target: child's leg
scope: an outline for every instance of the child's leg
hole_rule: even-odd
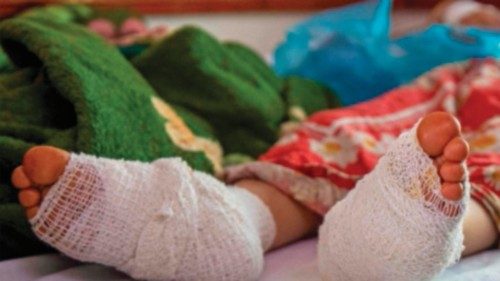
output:
[[[321,217],[279,190],[265,182],[253,179],[246,179],[238,181],[234,185],[238,188],[243,188],[255,195],[264,202],[271,212],[276,224],[276,232],[274,240],[270,249],[273,249],[283,245],[297,240],[316,231],[321,223]],[[50,147],[39,147],[30,151],[25,158],[24,165],[15,169],[12,176],[12,180],[15,186],[21,189],[20,196],[20,202],[26,209],[26,215],[30,220],[35,216],[39,208],[41,202],[49,190],[51,185],[57,180],[64,171],[65,167],[69,161],[69,153]],[[30,188],[34,181],[39,188]]]
[[[12,175],[14,185],[21,189],[19,196],[21,205],[25,207],[34,231],[40,238],[65,254],[80,260],[96,262],[113,266],[137,278],[151,280],[256,280],[263,267],[263,252],[272,245],[275,235],[275,227],[272,215],[260,199],[245,189],[226,186],[209,175],[194,171],[178,158],[163,159],[150,163],[114,160],[82,155],[70,154],[54,147],[34,147],[26,153],[22,164]]]
[[[492,247],[498,238],[498,232],[488,212],[475,200],[470,200],[465,216],[463,228],[464,236],[464,249],[462,253],[462,256],[470,255]]]
[[[276,235],[271,249],[287,244],[300,239],[311,233],[316,231],[321,220],[319,215],[290,197],[267,183],[253,179],[241,180],[234,185],[245,188],[256,195],[267,205],[271,212],[276,223]],[[461,256],[471,255],[491,247],[496,241],[498,237],[498,232],[488,212],[475,200],[470,200],[466,210],[463,224],[464,240],[464,249]]]
[[[261,271],[263,251],[289,243],[317,230],[321,218],[275,188],[265,183],[250,179],[237,182],[240,187],[228,187],[203,173],[193,172],[177,159],[164,159],[150,164],[102,159],[81,155],[71,155],[67,152],[53,147],[39,146],[28,151],[23,160],[23,165],[15,169],[12,176],[13,184],[20,189],[19,199],[38,236],[64,253],[80,260],[98,262],[116,267],[138,278],[170,278],[184,280],[194,276],[203,277],[209,280],[232,280],[255,279]],[[214,264],[198,264],[207,259],[215,260]],[[180,260],[177,254],[181,257],[193,250],[190,256]],[[227,256],[225,264],[218,255]],[[212,272],[199,272],[206,267]],[[165,231],[171,235],[157,235]],[[186,271],[186,263],[192,263]],[[183,243],[193,243],[191,247]],[[194,228],[184,224],[193,224]],[[188,218],[177,218],[184,215]]]
[[[246,189],[257,196],[267,205],[273,216],[276,226],[276,235],[270,250],[298,240],[308,235],[316,232],[321,222],[321,216],[311,210],[270,184],[258,180],[250,179],[245,179],[235,183],[236,186]]]
[[[375,169],[356,184],[356,188],[330,210],[320,230],[319,263],[321,274],[325,280],[429,280],[458,259],[462,250],[463,235],[461,229],[466,206],[469,196],[469,184],[465,174],[464,161],[467,155],[467,145],[460,135],[458,122],[447,113],[435,113],[427,116],[410,131],[401,135],[391,146],[388,151],[379,161]],[[466,228],[470,228],[477,221],[481,226],[480,233],[469,232],[468,243],[471,250],[479,250],[490,245],[497,234],[484,226],[484,216],[478,214],[473,206]],[[489,239],[488,243],[478,244],[477,238],[469,235],[480,235]]]

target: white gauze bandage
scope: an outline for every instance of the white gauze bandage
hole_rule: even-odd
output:
[[[31,221],[34,232],[43,240],[65,254],[78,260],[95,262],[115,267],[136,278],[154,280],[256,280],[263,269],[263,251],[272,244],[275,234],[275,226],[271,213],[261,200],[244,189],[227,186],[207,174],[193,171],[185,162],[177,158],[163,159],[150,163],[104,159],[91,156],[72,154],[64,173],[44,199],[38,213]]]
[[[440,191],[440,179],[432,160],[422,149],[418,143],[415,126],[412,130],[401,135],[392,145],[386,154],[382,157],[374,170],[357,183],[355,189],[329,211],[320,230],[320,239],[318,247],[319,258],[319,267],[323,280],[350,281],[378,280],[419,281],[429,280],[458,259],[462,250],[463,236],[461,229],[464,211],[469,195],[469,186],[465,183],[465,197],[459,201],[451,201],[442,197]]]

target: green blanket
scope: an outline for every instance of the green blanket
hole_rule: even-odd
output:
[[[0,260],[20,256],[45,252],[49,250],[34,237],[16,200],[16,191],[10,185],[10,172],[20,162],[25,151],[33,145],[47,144],[78,152],[83,152],[107,157],[149,161],[162,157],[180,156],[195,169],[218,174],[222,169],[222,145],[225,152],[254,157],[266,150],[278,137],[280,124],[293,117],[288,113],[302,110],[306,114],[337,105],[333,95],[318,84],[298,78],[279,78],[252,50],[235,43],[221,43],[201,29],[190,27],[182,29],[157,44],[130,62],[116,49],[77,23],[92,15],[88,8],[80,6],[54,6],[29,11],[17,17],[0,22],[0,42],[5,54],[0,51],[0,247]]]
[[[30,15],[3,21],[0,25],[0,40],[5,51],[19,70],[9,73],[4,73],[0,79],[3,90],[0,94],[1,113],[0,126],[1,171],[10,172],[14,166],[19,164],[22,155],[26,149],[35,144],[50,144],[74,151],[80,151],[101,156],[149,161],[161,157],[180,156],[196,169],[212,172],[220,168],[221,162],[217,143],[205,137],[197,137],[169,105],[160,99],[152,88],[124,57],[114,48],[79,25]],[[0,207],[0,244],[2,259],[28,253],[32,249],[21,249],[28,231],[27,225],[15,224],[10,220],[21,216],[19,206],[8,202]],[[188,124],[206,136],[211,134],[202,128],[210,128],[204,121],[202,126],[194,123]],[[13,192],[10,191],[2,201],[11,202]],[[8,174],[2,177],[2,186],[8,186]],[[201,120],[190,113],[190,120]]]

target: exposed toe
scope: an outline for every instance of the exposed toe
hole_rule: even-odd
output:
[[[439,175],[442,181],[441,190],[442,196],[448,200],[457,201],[461,199],[463,195],[463,187],[460,182],[464,180],[465,174],[465,169],[463,162],[466,158],[469,152],[469,148],[466,142],[460,135],[460,125],[457,119],[450,114],[445,112],[434,112],[423,118],[417,129],[417,137],[422,148],[429,156],[434,158],[435,164],[439,170]]]
[[[24,172],[22,168],[22,166],[19,166],[15,168],[11,175],[11,181],[14,187],[21,189],[23,189],[27,188],[31,186],[31,182],[30,181]]]
[[[446,182],[442,184],[441,189],[442,196],[449,200],[456,201],[460,200],[462,198],[463,194],[463,189],[462,184],[458,183],[452,183]]]
[[[442,154],[446,145],[454,138],[460,134],[460,124],[451,114],[444,112],[435,112],[427,115],[420,123],[417,129],[417,136],[422,148],[429,156],[434,157],[438,156]]]
[[[448,143],[444,149],[443,155],[446,160],[456,162],[460,162],[465,160],[469,152],[469,146],[465,140],[461,137],[457,136]]]
[[[26,208],[32,207],[37,205],[40,203],[41,195],[39,191],[33,188],[28,188],[20,191],[18,195],[19,201],[22,206]]]
[[[26,152],[23,159],[23,170],[28,178],[35,184],[44,186],[54,184],[64,171],[65,167],[69,160],[69,153],[63,150],[54,147],[46,146],[36,146]]]
[[[35,146],[27,151],[23,158],[22,165],[14,169],[11,176],[12,185],[21,190],[18,195],[19,202],[22,207],[26,208],[25,212],[28,219],[33,218],[36,214],[42,199],[47,193],[51,185],[56,182],[59,177],[64,171],[65,167],[69,160],[69,153],[63,150],[48,146]]]
[[[32,219],[37,213],[39,209],[38,205],[33,207],[29,208],[26,209],[25,213],[28,219]]]
[[[439,170],[439,174],[443,181],[448,182],[456,183],[461,181],[464,180],[465,170],[464,165],[460,164],[461,163],[450,162],[446,162],[441,165],[441,166]]]

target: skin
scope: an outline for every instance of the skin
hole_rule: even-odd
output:
[[[472,26],[485,28],[492,29],[496,29],[500,28],[500,10],[492,5],[482,4],[481,9],[472,11],[468,14],[461,18],[457,25],[466,26]],[[431,23],[437,22],[442,23],[444,22],[444,15],[451,4],[455,3],[455,0],[445,0],[436,5],[431,12],[428,18],[428,22]]]
[[[482,4],[480,10],[475,10],[464,16],[456,23],[453,25],[464,26],[471,26],[488,29],[496,30],[500,29],[500,9],[499,9],[493,5]],[[426,28],[431,24],[440,23],[445,23],[444,15],[451,4],[457,0],[444,0],[435,5],[423,21],[417,21],[411,25],[407,26],[404,30],[396,28],[392,31],[392,36],[399,37],[408,33],[408,32],[415,31]]]
[[[417,130],[417,137],[422,148],[433,159],[442,179],[441,193],[447,200],[460,200],[463,195],[463,186],[461,182],[464,178],[465,170],[464,162],[470,149],[460,135],[460,125],[457,120],[448,113],[436,112],[428,115],[422,120]],[[37,213],[40,203],[52,184],[56,182],[64,170],[70,156],[68,152],[54,147],[46,146],[36,146],[27,151],[23,159],[22,165],[16,168],[12,174],[12,184],[19,189],[19,201],[25,210],[27,218],[33,218]],[[280,191],[267,183],[252,179],[244,179],[235,184],[240,187],[244,188],[256,195],[267,205],[273,216],[277,229],[277,233],[271,249],[277,248],[307,236],[315,233],[321,223],[321,217],[309,210]],[[495,228],[487,213],[478,203],[471,201],[464,220],[465,250],[464,255],[472,254],[492,246],[497,237]],[[451,216],[457,215],[453,213],[445,214]]]

